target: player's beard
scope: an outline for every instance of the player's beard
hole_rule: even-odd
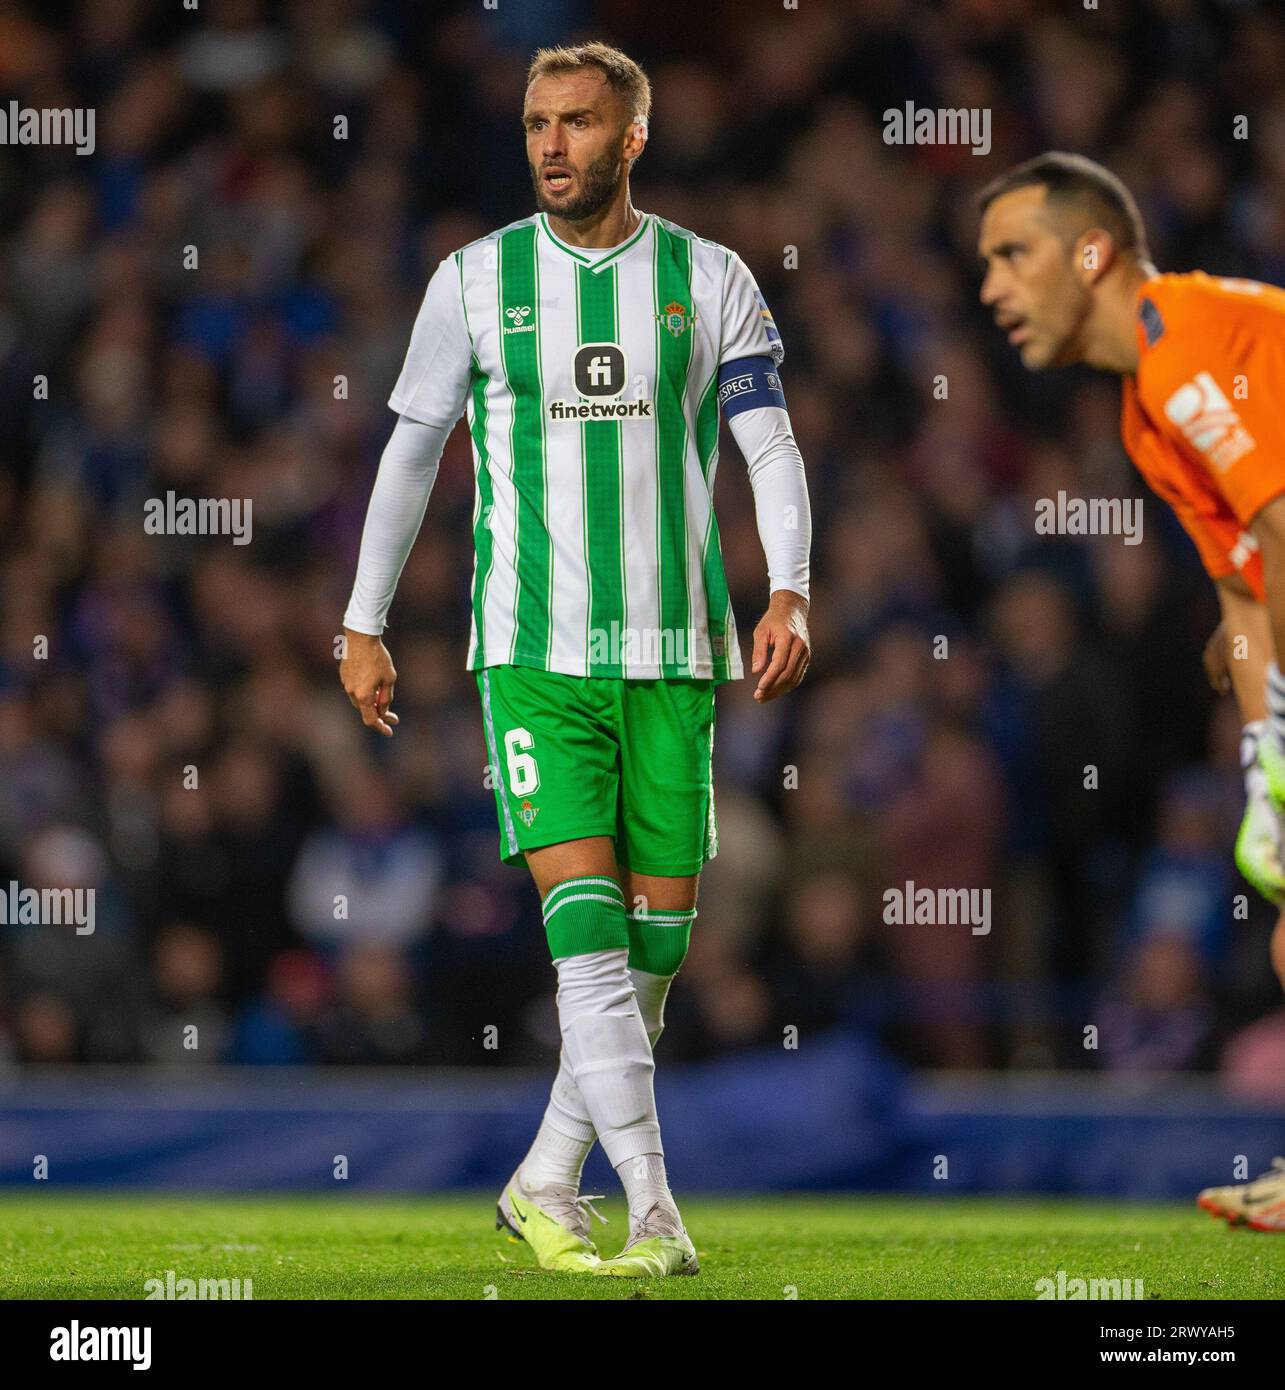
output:
[[[580,191],[573,199],[557,203],[547,200],[539,170],[529,164],[538,207],[543,212],[554,215],[570,222],[577,222],[593,216],[609,204],[618,192],[623,174],[623,161],[610,152],[606,152],[579,171]]]

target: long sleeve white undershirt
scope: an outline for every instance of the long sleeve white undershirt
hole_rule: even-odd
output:
[[[351,630],[376,635],[382,634],[400,576],[422,523],[444,446],[453,426],[432,426],[403,415],[398,418],[381,458],[364,525],[355,582],[342,625]]]
[[[767,563],[770,592],[789,590],[809,599],[811,528],[810,506],[803,461],[792,432],[787,410],[773,405],[739,412],[729,418],[729,428],[746,463],[755,503],[757,528]]]
[[[382,634],[400,576],[423,520],[444,446],[452,427],[426,424],[400,415],[380,460],[363,530],[355,582],[342,624],[349,630],[376,635]],[[728,424],[747,465],[755,503],[757,527],[767,562],[771,592],[786,589],[808,598],[811,519],[803,462],[792,433],[787,411],[776,406],[740,411]]]

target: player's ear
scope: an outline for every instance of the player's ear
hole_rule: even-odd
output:
[[[623,153],[625,158],[632,163],[641,156],[645,147],[648,133],[648,128],[646,120],[640,116],[634,118],[626,128],[626,139]]]
[[[1076,242],[1074,260],[1078,276],[1084,285],[1090,286],[1097,282],[1114,263],[1116,252],[1112,235],[1102,228],[1094,228],[1080,236]]]

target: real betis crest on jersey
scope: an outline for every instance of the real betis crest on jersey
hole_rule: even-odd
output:
[[[664,309],[662,313],[657,316],[662,325],[676,338],[680,337],[694,321],[694,315],[690,315],[686,306],[678,301],[671,301]]]

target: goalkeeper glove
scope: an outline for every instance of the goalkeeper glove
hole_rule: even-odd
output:
[[[1266,726],[1257,739],[1257,760],[1265,775],[1268,793],[1278,813],[1285,811],[1285,678],[1274,661],[1268,668],[1265,693],[1268,712]]]
[[[1246,791],[1246,807],[1235,845],[1235,862],[1242,875],[1264,898],[1275,905],[1285,904],[1285,872],[1281,851],[1282,827],[1277,808],[1279,804],[1271,792],[1270,777],[1263,760],[1264,745],[1275,737],[1264,721],[1256,721],[1245,726],[1241,743],[1241,759]],[[1280,766],[1285,773],[1285,758]]]

